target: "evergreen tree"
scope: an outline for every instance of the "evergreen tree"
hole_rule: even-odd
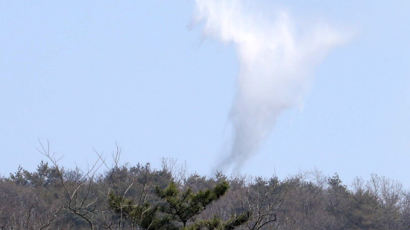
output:
[[[180,190],[175,183],[171,182],[165,189],[156,188],[156,194],[161,198],[161,202],[151,203],[145,203],[141,205],[135,204],[135,201],[118,196],[113,193],[109,193],[109,205],[114,211],[127,219],[132,223],[137,225],[144,229],[152,230],[163,229],[202,230],[200,229],[219,230],[232,230],[248,221],[250,214],[249,212],[238,216],[233,216],[230,220],[224,221],[217,217],[207,220],[195,220],[195,216],[199,215],[208,205],[217,200],[225,194],[229,188],[229,184],[226,182],[219,183],[214,188],[195,193],[189,188],[184,191]]]

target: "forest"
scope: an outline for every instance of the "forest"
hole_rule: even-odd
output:
[[[410,192],[405,190],[400,183],[373,174],[368,181],[358,179],[350,186],[345,185],[337,174],[326,176],[319,173],[304,173],[281,179],[275,176],[270,178],[252,177],[229,177],[221,173],[208,177],[195,174],[188,174],[172,160],[164,160],[161,168],[156,169],[147,164],[119,164],[119,151],[114,156],[110,164],[100,155],[88,170],[70,169],[60,166],[57,158],[44,147],[45,160],[39,163],[36,170],[31,172],[20,167],[13,173],[0,179],[0,229],[117,229],[177,229],[190,230],[213,229],[219,230],[238,229],[258,230],[269,229],[287,230],[354,229],[384,230],[389,229],[410,229]]]

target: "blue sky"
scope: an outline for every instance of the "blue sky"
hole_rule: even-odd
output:
[[[235,92],[235,82],[238,71],[238,62],[234,47],[203,36],[201,24],[192,26],[194,1],[187,0],[165,1],[161,0],[143,1],[130,0],[118,1],[0,1],[0,143],[2,147],[0,174],[6,175],[20,165],[31,170],[44,158],[36,151],[38,140],[49,140],[54,151],[63,156],[62,163],[70,168],[76,165],[84,168],[96,158],[93,148],[110,157],[116,143],[123,149],[122,162],[149,162],[159,167],[161,157],[170,157],[186,163],[190,171],[209,174],[222,154],[227,133],[228,117]],[[318,19],[353,30],[355,34],[350,42],[333,50],[314,72],[314,81],[301,109],[290,109],[281,115],[273,132],[257,154],[248,161],[242,170],[244,174],[267,176],[276,174],[281,177],[316,168],[327,174],[339,173],[346,182],[350,182],[355,176],[368,177],[372,172],[399,180],[408,187],[410,183],[408,176],[410,159],[410,22],[410,1],[312,1],[291,0],[284,5],[279,1],[257,0],[253,10],[267,11],[281,5],[297,18]]]

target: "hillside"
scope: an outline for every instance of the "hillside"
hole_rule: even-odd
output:
[[[9,176],[0,179],[0,229],[140,229],[137,224],[111,207],[109,203],[109,194],[114,194],[136,205],[147,204],[155,204],[162,201],[156,190],[166,188],[172,182],[181,191],[191,190],[193,193],[213,188],[220,183],[226,181],[229,185],[229,189],[225,195],[213,202],[188,220],[188,224],[218,217],[222,222],[249,212],[250,216],[249,220],[236,229],[279,229],[288,230],[303,229],[307,230],[328,229],[410,229],[410,193],[402,189],[401,185],[385,178],[374,175],[366,182],[357,180],[354,186],[346,187],[336,174],[330,177],[318,176],[314,180],[308,179],[307,175],[299,175],[283,179],[273,177],[268,179],[258,178],[230,178],[220,173],[211,178],[195,174],[184,175],[166,164],[160,169],[152,169],[149,164],[137,164],[132,166],[115,164],[110,168],[101,158],[86,172],[76,169],[67,169],[59,166],[51,157],[51,163],[41,162],[33,173],[20,168]],[[219,229],[201,227],[200,229]]]

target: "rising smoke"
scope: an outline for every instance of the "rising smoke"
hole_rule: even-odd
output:
[[[224,169],[229,167],[238,172],[246,160],[258,151],[259,147],[271,132],[279,115],[288,108],[300,105],[309,85],[312,70],[326,55],[330,49],[342,43],[347,39],[340,33],[326,24],[320,23],[304,25],[302,29],[294,23],[287,11],[277,11],[274,15],[274,19],[264,18],[245,9],[244,1],[238,0],[196,0],[196,20],[204,23],[204,34],[216,38],[223,42],[234,44],[237,51],[240,67],[237,83],[237,91],[232,107],[230,117],[233,129],[232,143],[228,154],[220,164],[220,168]]]

